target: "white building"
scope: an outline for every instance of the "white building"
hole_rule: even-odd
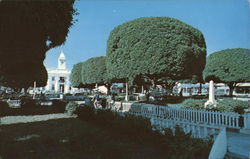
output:
[[[70,93],[72,88],[71,89],[71,84],[69,78],[70,80],[70,75],[71,71],[66,69],[66,60],[65,56],[63,52],[61,52],[59,57],[58,60],[58,64],[57,69],[47,69],[48,75],[48,79],[47,84],[45,88],[46,92],[57,93]]]

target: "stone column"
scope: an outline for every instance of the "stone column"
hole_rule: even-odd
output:
[[[142,88],[141,93],[144,94],[144,88],[142,84]]]
[[[55,92],[58,93],[59,92],[58,89],[59,91],[59,86],[58,82],[59,80],[57,76],[55,76]]]
[[[211,80],[209,83],[209,99],[205,104],[205,108],[209,105],[217,106],[216,105],[215,97],[214,90],[214,82]]]

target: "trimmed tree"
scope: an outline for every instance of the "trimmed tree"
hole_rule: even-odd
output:
[[[47,82],[47,72],[43,65],[46,51],[57,46],[62,45],[65,41],[70,27],[74,24],[73,15],[77,13],[73,7],[74,0],[66,0],[62,1],[58,0],[44,1],[34,1],[30,0],[22,1],[16,1],[0,0],[0,20],[1,24],[0,35],[0,84],[6,86],[14,88],[26,88],[33,85],[33,81],[37,81],[37,86],[45,86]]]
[[[250,80],[250,70],[249,72],[250,64],[250,49],[236,48],[234,49],[228,49],[216,52],[208,56],[206,66],[203,73],[203,77],[205,81],[209,81],[212,80],[215,82],[221,82],[227,84],[230,89],[229,94],[229,96],[232,96],[233,91],[237,84],[241,82],[249,82]]]
[[[71,73],[70,77],[70,81],[73,87],[81,88],[80,87],[82,86],[82,80],[81,76],[82,68],[83,63],[78,63],[74,65],[72,70]]]
[[[83,62],[82,66],[82,70],[81,75],[83,85],[84,84],[104,84],[107,80],[106,63],[106,57],[102,56],[98,57],[96,57],[88,59],[87,61]]]
[[[147,78],[151,80],[152,85],[155,85],[159,79],[164,78],[174,80],[191,79],[196,78],[202,81],[202,72],[204,68],[206,59],[206,47],[204,37],[200,31],[176,19],[165,17],[149,17],[147,18],[141,18],[130,21],[116,27],[110,34],[107,45],[107,69],[109,78],[116,82],[121,81],[125,81],[126,79],[137,78]]]

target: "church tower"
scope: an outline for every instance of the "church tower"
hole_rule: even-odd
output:
[[[58,59],[58,65],[57,69],[66,69],[66,59],[64,53],[61,51],[60,55]]]

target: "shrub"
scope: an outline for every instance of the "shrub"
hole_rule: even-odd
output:
[[[66,105],[65,112],[68,113],[70,115],[72,115],[76,110],[78,106],[79,105],[75,102],[70,102]]]
[[[206,101],[207,100],[201,100],[191,99],[187,99],[185,100],[181,103],[182,107],[190,109],[201,110],[201,109],[205,109],[204,106],[204,105]]]
[[[9,107],[8,103],[6,102],[4,102],[0,101],[0,117],[3,116],[5,116],[8,112],[10,108]]]
[[[194,139],[191,137],[191,133],[185,134],[183,130],[179,126],[175,126],[175,137],[171,129],[165,129],[165,136],[157,131],[152,132],[152,127],[149,119],[128,114],[122,116],[109,110],[97,110],[95,111],[93,107],[84,106],[86,107],[77,107],[78,117],[83,120],[88,121],[108,130],[112,129],[112,134],[115,137],[119,137],[126,138],[135,142],[145,144],[151,143],[155,146],[165,154],[168,155],[164,158],[192,158],[196,159],[201,158],[207,158],[209,154],[212,145],[212,141],[206,141],[199,139]]]
[[[183,102],[183,101],[185,98],[181,96],[167,96],[165,97],[166,99],[165,98],[166,103],[175,104]]]
[[[103,126],[108,126],[106,127],[110,126],[112,121],[116,118],[117,118],[115,114],[110,110],[108,110],[98,109],[96,112],[94,120],[95,123],[100,125]]]
[[[65,112],[65,108],[67,103],[63,101],[59,100],[52,100],[52,106],[55,111],[59,113],[64,113]]]
[[[209,109],[210,110],[225,112],[235,112],[241,114],[245,113],[244,112],[244,109],[248,108],[250,105],[250,103],[248,102],[236,100],[230,99],[222,99],[224,100],[219,100],[216,106]],[[205,109],[204,104],[206,101],[206,100],[188,99],[187,99],[182,102],[182,107],[186,108],[199,110],[204,109]]]
[[[81,107],[77,107],[76,111],[75,113],[77,114],[79,119],[89,121],[93,121],[95,118],[95,112],[94,107],[88,106],[85,106]]]
[[[38,105],[36,101],[36,100],[30,98],[26,98],[22,100],[21,101],[21,108],[28,109],[29,109]]]
[[[236,113],[242,114],[244,113],[244,109],[248,108],[250,104],[249,102],[242,101],[230,99],[222,99],[224,100],[218,101],[217,107],[216,107],[219,111],[230,112],[238,112]]]

